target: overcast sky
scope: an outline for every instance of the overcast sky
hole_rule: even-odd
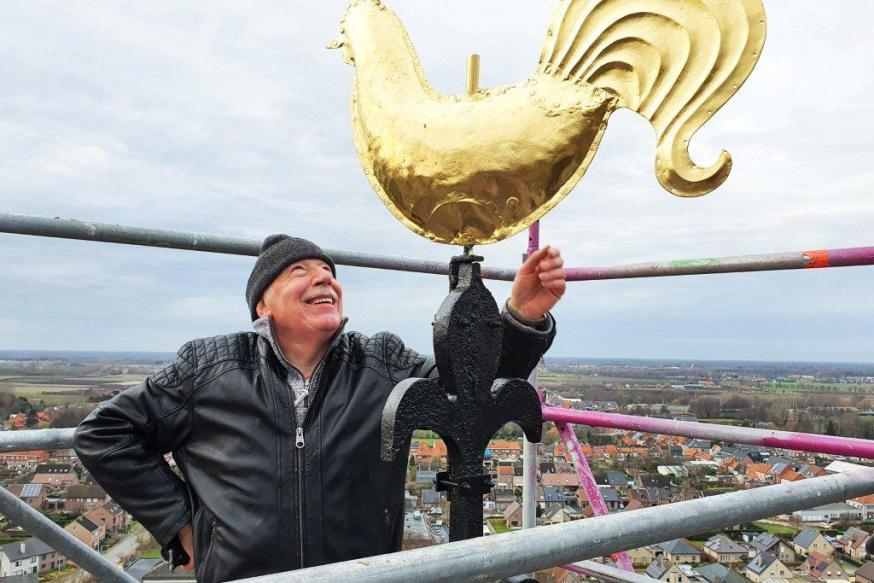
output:
[[[446,260],[458,250],[421,239],[394,220],[366,182],[353,149],[348,108],[352,69],[324,45],[336,35],[345,2],[134,3],[34,2],[6,3],[0,30],[0,211],[256,238],[278,231],[314,239],[325,247]],[[580,185],[542,222],[542,239],[561,248],[569,267],[874,245],[874,114],[870,110],[874,64],[874,6],[866,0],[840,2],[774,0],[767,2],[768,36],[760,63],[737,95],[693,138],[692,154],[701,165],[709,165],[723,147],[733,155],[734,168],[724,187],[701,199],[679,199],[664,192],[653,175],[654,133],[646,121],[625,110],[612,116],[602,145]],[[555,312],[559,329],[553,356],[874,361],[874,266],[838,269],[573,283]],[[243,292],[253,258],[0,234],[0,349],[176,350],[185,340],[250,328]],[[388,1],[406,24],[430,81],[440,91],[459,94],[464,88],[466,55],[481,53],[483,87],[519,82],[533,72],[554,2],[548,0],[445,0],[441,2]],[[339,267],[351,328],[368,333],[391,329],[420,351],[431,352],[430,322],[447,289],[444,277]],[[526,244],[525,233],[479,250],[490,265],[515,266]],[[509,285],[488,284],[501,302]]]

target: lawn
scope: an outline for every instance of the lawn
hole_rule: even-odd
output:
[[[489,524],[495,532],[497,534],[505,533],[510,531],[506,524],[505,520],[500,518],[493,518],[488,520]]]
[[[140,556],[140,558],[149,559],[158,559],[162,558],[160,552],[161,554],[161,548],[157,546],[152,548],[146,549]]]
[[[774,535],[789,538],[794,538],[799,531],[789,526],[764,522],[755,522],[751,524],[757,528]]]

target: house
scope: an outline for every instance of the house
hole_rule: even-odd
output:
[[[628,476],[621,472],[613,470],[607,470],[604,480],[605,485],[615,488],[622,494],[626,491],[629,485],[629,481]]]
[[[493,490],[495,509],[499,512],[503,512],[508,506],[516,501],[516,497],[512,487],[508,487],[500,485]]]
[[[8,469],[23,469],[35,467],[38,463],[44,463],[48,461],[49,457],[48,451],[44,450],[37,450],[33,451],[5,452],[0,453],[0,463],[5,464]]]
[[[799,571],[803,574],[808,575],[821,581],[849,581],[849,578],[838,562],[831,556],[816,552],[811,552],[804,562],[799,566]]]
[[[874,562],[869,561],[856,570],[854,574],[856,583],[874,583]]]
[[[852,520],[862,520],[862,511],[855,507],[845,503],[834,503],[824,505],[809,509],[795,511],[791,515],[806,523],[811,522],[829,522],[838,520],[845,518]]]
[[[713,563],[694,568],[698,575],[708,583],[746,583],[746,579],[728,567],[718,563]]]
[[[109,500],[109,497],[102,487],[98,485],[74,485],[67,488],[66,498],[64,507],[66,512],[80,513],[95,509]]]
[[[436,469],[432,467],[432,463],[439,465],[445,465],[447,460],[447,449],[445,443],[441,440],[436,440],[432,445],[425,441],[420,441],[418,449],[413,455],[415,461],[417,465],[425,464],[431,469]]]
[[[754,583],[761,583],[769,579],[780,578],[789,578],[792,572],[780,561],[775,556],[768,553],[760,553],[751,561],[745,566],[744,575]]]
[[[514,487],[514,468],[511,466],[497,466],[497,478],[496,483],[501,484],[507,486],[511,488]]]
[[[522,526],[522,506],[518,501],[514,501],[504,510],[503,514],[507,527],[511,528],[518,528]]]
[[[522,453],[521,441],[499,440],[491,440],[488,445],[488,447],[494,456],[498,457],[505,456],[510,456],[519,457]]]
[[[580,511],[574,507],[566,505],[544,516],[546,523],[553,524],[557,524],[579,519],[582,517]]]
[[[575,490],[580,486],[579,478],[576,473],[566,472],[568,473],[557,473],[545,474],[541,476],[541,483],[545,486],[559,486],[569,490]]]
[[[27,538],[0,546],[0,577],[12,577],[45,572],[57,568],[63,568],[66,563],[65,558],[57,551],[42,541],[36,538]]]
[[[869,520],[874,519],[874,494],[852,499],[847,501],[848,504],[860,510],[864,520]]]
[[[36,484],[31,483],[27,484],[10,484],[7,489],[34,509],[40,509],[46,500],[47,494],[47,488],[44,487],[44,484]]]
[[[556,486],[542,486],[538,485],[537,490],[537,501],[539,506],[545,510],[554,510],[566,504],[566,503],[575,496],[566,492],[563,488]]]
[[[0,546],[0,577],[13,577],[39,573],[39,554],[34,552],[32,548],[28,548],[26,540],[21,540]]]
[[[621,510],[624,505],[618,493],[615,489],[607,487],[609,488],[600,488],[599,491],[605,504],[610,511]],[[578,491],[578,499],[580,496],[580,491]],[[582,496],[585,497],[585,493],[583,492]]]
[[[32,483],[46,484],[55,487],[63,487],[73,485],[78,483],[78,477],[72,465],[64,464],[41,464],[37,466],[35,475],[32,480]]]
[[[830,555],[834,552],[834,548],[822,535],[818,530],[811,528],[805,528],[796,536],[792,543],[793,549],[796,553],[805,557],[814,552]]]
[[[641,472],[639,472],[634,481],[637,488],[668,488],[671,486],[670,477],[657,474],[652,474]]]
[[[80,517],[67,525],[65,529],[87,546],[93,549],[97,549],[101,541],[100,537],[101,527],[95,524],[86,517]]]
[[[664,557],[672,563],[679,564],[695,564],[700,563],[701,559],[700,551],[684,539],[676,539],[664,542],[656,545],[662,552]]]
[[[767,553],[774,555],[785,565],[794,564],[796,560],[796,554],[792,547],[784,541],[774,535],[767,532],[762,532],[748,542],[756,554]]]
[[[634,567],[644,567],[649,565],[654,561],[656,549],[652,546],[646,546],[626,551],[626,552]]]
[[[717,563],[739,563],[748,558],[748,552],[747,548],[738,544],[722,534],[718,534],[707,540],[702,549],[703,553]]]
[[[645,569],[645,574],[651,578],[669,583],[694,583],[674,564],[671,561],[663,559],[657,559]]]
[[[753,463],[747,465],[745,474],[748,481],[763,482],[768,482],[771,471],[771,466],[766,463]]]
[[[862,562],[866,557],[865,545],[871,535],[867,532],[859,528],[854,527],[850,527],[836,540],[835,548],[857,561]]]

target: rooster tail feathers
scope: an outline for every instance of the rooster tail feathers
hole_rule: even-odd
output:
[[[665,189],[679,196],[691,197],[705,195],[723,183],[731,169],[731,158],[725,150],[711,167],[699,167],[690,158],[688,147],[691,137],[737,90],[749,75],[758,60],[765,38],[765,15],[761,0],[559,0],[542,50],[539,72],[608,89],[619,97],[619,106],[634,110],[650,121],[657,134],[656,175]]]

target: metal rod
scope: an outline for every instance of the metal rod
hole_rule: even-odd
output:
[[[566,268],[567,281],[580,281],[761,271],[874,265],[874,247],[848,248],[717,258],[708,258],[611,266]],[[112,224],[4,213],[0,213],[0,233],[8,233],[167,248],[226,254],[257,256],[261,242],[256,240],[156,229],[149,229]],[[332,249],[325,249],[338,264],[352,266],[443,275],[448,275],[448,263],[411,258]],[[482,266],[483,279],[513,281],[515,269]]]
[[[543,420],[591,426],[684,436],[733,443],[741,443],[771,447],[863,458],[874,459],[874,441],[861,439],[754,428],[749,428],[707,423],[674,420],[590,411],[582,411],[543,405]]]
[[[74,428],[68,429],[50,429],[30,430],[0,431],[0,452],[8,452],[42,450],[51,450],[71,448],[73,443]]]
[[[604,516],[610,513],[586,459],[581,449],[580,444],[571,424],[557,422],[556,426],[562,440],[570,455],[585,494],[596,516]],[[633,573],[634,569],[631,560],[623,550],[612,556],[622,570]],[[571,569],[567,565],[565,568]]]
[[[143,228],[106,223],[91,222],[68,219],[39,217],[6,213],[0,213],[0,233],[7,233],[144,246],[248,256],[258,256],[262,242],[258,240],[185,232]],[[360,267],[443,275],[449,274],[449,262],[445,262],[333,249],[324,249],[338,264]],[[512,281],[516,270],[482,266],[482,277],[489,279]]]
[[[537,444],[530,442],[523,435],[523,480],[522,503],[522,529],[537,527],[536,515],[537,503],[536,493],[537,489]],[[539,246],[539,220],[528,227],[528,246],[522,257],[523,263]],[[535,366],[528,379],[535,389],[539,389],[539,370]]]
[[[467,79],[466,92],[469,97],[479,91],[480,63],[480,56],[477,54],[472,54],[468,56],[467,71]]]
[[[854,471],[637,510],[451,543],[283,573],[240,580],[250,583],[288,583],[301,581],[407,583],[412,577],[419,583],[459,581],[486,581],[584,560],[675,538],[713,531],[729,526],[874,493],[874,467]]]
[[[689,275],[819,268],[874,265],[874,247],[859,247],[855,248],[819,250],[714,258],[705,258],[601,267],[588,267],[566,268],[567,281],[579,281]]]
[[[84,544],[72,535],[4,488],[0,488],[0,512],[10,521],[24,528],[29,534],[38,538],[96,577],[98,581],[126,583],[134,583],[138,581],[118,568],[103,556]]]
[[[522,500],[522,528],[527,529],[537,526],[536,516],[537,502],[537,443],[530,442],[523,434],[523,477]],[[531,373],[528,380],[537,390],[538,386],[538,369],[536,368]]]
[[[659,580],[630,571],[620,569],[604,564],[589,560],[563,566],[567,570],[612,583],[654,583]]]

